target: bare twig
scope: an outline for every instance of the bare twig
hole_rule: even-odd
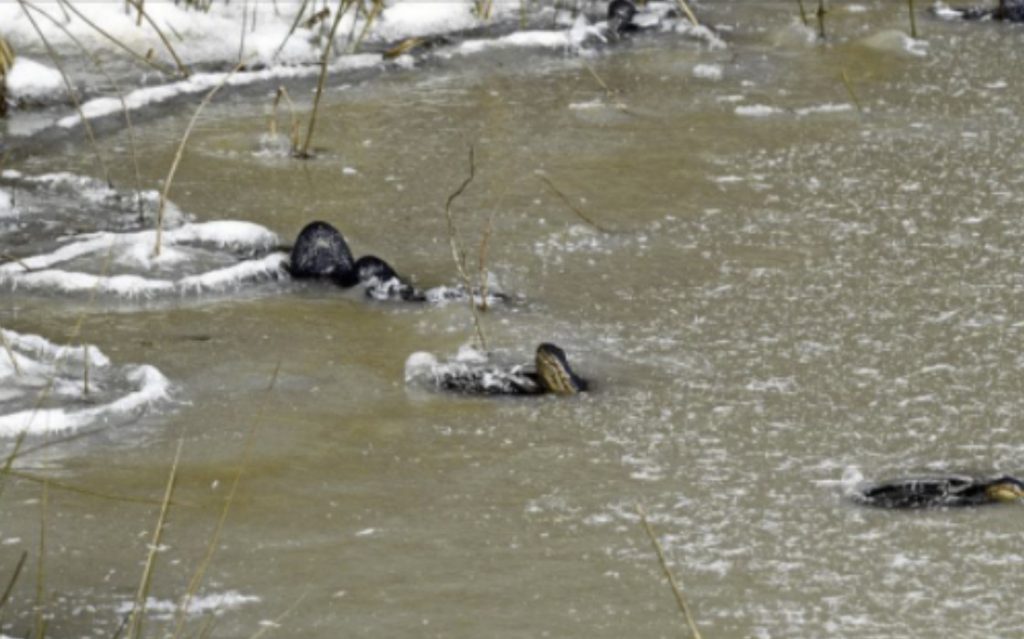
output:
[[[825,5],[826,0],[819,0],[818,7],[816,14],[819,27],[819,36],[821,40],[825,40],[827,36],[826,37],[825,19],[828,12]]]
[[[161,249],[163,220],[168,194],[178,167],[182,158],[185,146],[201,112],[216,94],[241,67],[240,63],[222,78],[222,79],[214,88],[210,90],[199,104],[188,125],[177,150],[160,196],[157,217],[156,239],[153,256],[159,256]]]
[[[915,12],[914,0],[907,0],[908,4],[908,8],[911,31],[911,37],[917,40],[918,35]]]
[[[488,311],[488,281],[486,265],[490,241],[493,231],[494,216],[492,212],[488,219],[488,223],[481,237],[478,253],[478,286],[481,301],[479,307],[481,311]]]
[[[607,233],[613,233],[616,232],[598,223],[589,217],[564,194],[550,179],[543,175],[535,176],[546,185],[560,200],[582,220],[590,226],[600,231]]]
[[[452,204],[465,190],[475,177],[475,154],[474,149],[471,145],[469,152],[469,175],[447,199],[445,207],[445,212],[450,249],[458,272],[465,286],[476,332],[482,349],[487,350],[487,343],[480,319],[472,284],[472,278],[468,275],[466,260],[466,253],[462,246],[452,213]]]
[[[703,639],[694,621],[682,592],[682,586],[675,578],[668,565],[662,548],[647,518],[645,510],[638,504],[636,508],[646,532],[655,550],[661,566],[668,580],[679,607],[685,618],[694,639]]]

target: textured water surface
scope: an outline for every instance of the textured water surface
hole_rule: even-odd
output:
[[[489,344],[507,360],[529,362],[539,341],[559,343],[594,391],[576,398],[490,399],[452,397],[403,384],[403,363],[416,350],[452,357],[474,334],[465,305],[430,307],[372,302],[313,283],[288,283],[178,304],[98,306],[20,290],[4,290],[0,324],[60,341],[80,315],[82,336],[116,361],[151,363],[173,382],[173,402],[96,439],[83,438],[22,460],[74,485],[159,500],[178,437],[185,439],[177,497],[155,572],[153,595],[164,602],[181,595],[203,554],[238,464],[245,468],[203,594],[222,602],[213,635],[250,636],[263,622],[280,624],[279,634],[321,637],[566,637],[679,636],[683,624],[636,512],[642,503],[708,637],[1010,637],[1019,635],[1024,616],[1010,587],[1019,573],[1021,507],[903,513],[864,509],[845,496],[856,480],[925,472],[1020,472],[1024,317],[1021,99],[1020,28],[918,19],[928,45],[907,43],[904,3],[833,3],[829,44],[819,44],[795,23],[795,2],[698,4],[727,44],[659,36],[580,57],[546,50],[495,50],[329,88],[318,127],[318,159],[300,163],[263,151],[266,99],[227,96],[211,108],[195,133],[171,194],[177,206],[200,221],[242,218],[291,239],[307,220],[325,219],[342,229],[356,254],[376,253],[423,286],[458,283],[445,231],[444,202],[466,176],[468,147],[474,145],[477,177],[452,209],[473,265],[487,220],[493,220],[486,266],[516,300],[485,314]],[[50,488],[46,583],[53,634],[111,633],[135,591],[157,507],[99,499]],[[0,501],[0,562],[9,565],[38,542],[40,486],[25,480],[9,483]],[[189,113],[155,118],[138,130],[144,182],[162,180]],[[86,148],[31,157],[14,167],[26,174],[59,171],[92,175]],[[26,569],[4,632],[30,627],[33,571]],[[538,176],[545,177],[604,230],[592,227],[568,208]],[[125,133],[103,139],[105,149],[127,149]],[[130,185],[131,168],[125,159],[114,182]],[[117,217],[90,228],[117,228]]]

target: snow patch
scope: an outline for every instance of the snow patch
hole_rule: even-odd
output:
[[[5,78],[9,96],[16,100],[38,101],[53,97],[65,89],[62,76],[57,70],[19,55]]]

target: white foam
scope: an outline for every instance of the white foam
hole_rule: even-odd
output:
[[[826,114],[852,111],[853,106],[848,103],[824,103],[826,104],[816,105],[796,109],[795,112],[798,116],[803,116],[817,114]]]
[[[235,609],[248,604],[261,602],[260,596],[246,595],[234,590],[194,597],[190,600],[187,613],[194,616],[209,613],[216,615],[228,610]],[[178,601],[148,597],[146,605],[147,615],[159,620],[171,619],[181,605]],[[131,612],[134,606],[134,601],[125,601],[117,606],[116,613],[123,616]]]
[[[12,437],[24,432],[39,434],[75,430],[104,419],[128,414],[169,397],[170,383],[155,367],[147,365],[127,366],[121,371],[112,366],[110,360],[95,346],[58,346],[37,335],[21,334],[3,329],[1,333],[6,347],[0,351],[0,380],[5,388],[12,391],[1,398],[4,403],[19,400],[25,401],[45,392],[48,399],[67,406],[13,410],[0,414],[0,437]],[[111,393],[109,387],[115,384],[127,386],[130,390],[122,394],[105,397],[102,403],[90,405],[86,408],[76,408],[84,392],[84,372],[87,363],[92,375],[91,394],[102,397]],[[73,378],[68,370],[74,371]]]
[[[22,56],[17,56],[6,77],[6,84],[9,97],[18,100],[43,100],[60,94],[65,88],[62,76],[57,70]]]
[[[740,116],[747,117],[766,117],[776,115],[783,112],[781,108],[759,104],[754,105],[744,105],[735,107],[735,113]]]
[[[720,80],[723,76],[723,70],[720,64],[696,64],[692,71],[693,76],[697,78],[712,80]]]

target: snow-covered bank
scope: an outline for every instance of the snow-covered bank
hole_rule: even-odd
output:
[[[137,14],[118,3],[76,3],[70,12],[56,3],[35,3],[48,14],[60,17],[61,27],[37,16],[36,23],[64,60],[73,84],[82,76],[96,77],[96,70],[72,37],[92,51],[117,60],[120,94],[109,88],[81,104],[84,117],[89,120],[115,115],[125,108],[135,110],[206,91],[225,81],[230,87],[316,76],[326,43],[331,17],[314,11],[298,0],[281,0],[272,4],[213,2],[209,12],[189,8],[184,4],[164,2],[145,4],[148,19],[138,23]],[[548,7],[530,8],[530,19],[523,21],[523,5],[517,0],[496,1],[488,19],[476,15],[474,1],[425,2],[408,0],[392,2],[369,22],[368,16],[350,9],[342,18],[331,50],[330,73],[416,64],[418,56],[470,55],[493,49],[532,48],[582,52],[610,41],[603,17],[605,3],[595,3],[582,14]],[[71,109],[62,77],[52,66],[34,61],[45,57],[37,32],[18,4],[0,3],[0,33],[27,57],[19,57],[9,83],[10,97],[20,104],[69,103],[53,123],[66,129],[80,124],[83,116]],[[651,1],[636,20],[651,31],[677,33],[717,49],[725,44],[706,27],[695,27],[673,15],[675,4]],[[386,46],[410,39],[470,32],[474,37],[427,50],[411,46],[417,57],[408,54],[391,59],[381,53]],[[228,78],[226,70],[240,62],[246,67]],[[357,45],[371,53],[357,53]],[[40,131],[38,124],[29,133]]]
[[[40,336],[0,329],[0,437],[11,437],[25,431],[33,435],[74,430],[106,420],[129,415],[169,397],[170,383],[155,367],[147,365],[116,366],[95,346],[59,346]],[[88,369],[88,389],[85,380]]]

